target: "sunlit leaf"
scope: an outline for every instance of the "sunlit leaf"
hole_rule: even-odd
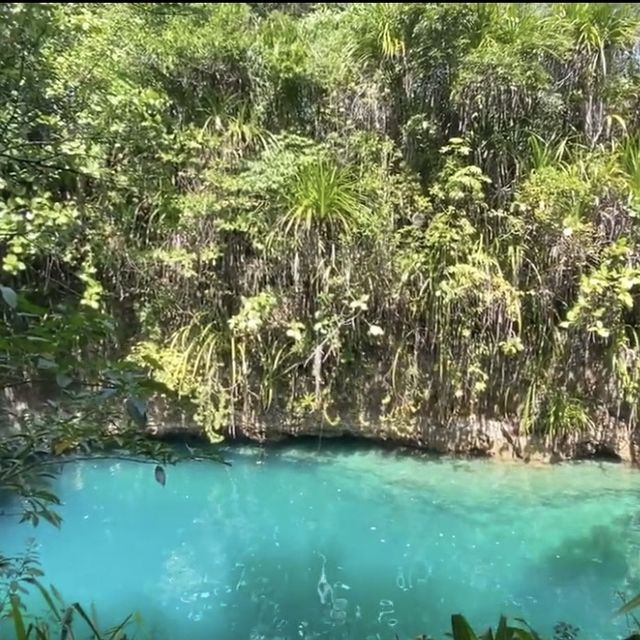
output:
[[[376,337],[384,335],[384,329],[381,327],[373,324],[369,326],[369,334]]]

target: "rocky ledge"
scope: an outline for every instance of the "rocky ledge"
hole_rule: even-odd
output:
[[[405,420],[366,420],[360,415],[344,415],[330,423],[320,415],[310,415],[298,420],[286,415],[271,414],[262,417],[252,416],[249,420],[238,415],[227,431],[227,439],[247,440],[266,444],[301,437],[333,438],[348,437],[413,448],[444,455],[480,456],[527,462],[559,462],[565,460],[597,458],[640,464],[640,430],[632,429],[603,410],[601,415],[595,417],[588,428],[563,434],[552,438],[541,434],[522,434],[516,421],[484,418],[480,416],[455,417],[444,423],[434,421],[427,415],[410,417]],[[175,404],[165,398],[159,398],[149,406],[149,435],[165,440],[182,441],[206,440],[206,436],[187,410],[176,410]],[[42,411],[45,404],[43,390],[21,389],[19,394],[14,390],[6,391],[0,398],[0,428],[16,428],[21,413]]]
[[[424,416],[403,422],[365,421],[356,416],[346,416],[330,424],[320,416],[309,416],[302,420],[293,420],[287,415],[272,415],[244,420],[239,415],[225,436],[229,439],[252,441],[266,444],[304,437],[328,438],[332,439],[346,437],[415,448],[436,454],[491,457],[499,459],[554,463],[566,460],[605,459],[635,464],[640,463],[640,434],[610,416],[604,414],[588,428],[560,435],[552,438],[541,434],[520,434],[517,423],[505,420],[489,419],[478,416],[451,419],[446,423],[437,423]],[[203,433],[185,414],[166,410],[161,403],[150,411],[151,423],[160,426],[151,428],[157,438],[177,440]]]

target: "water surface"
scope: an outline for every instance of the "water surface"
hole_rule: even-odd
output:
[[[20,548],[29,536],[35,536],[45,573],[68,601],[95,602],[102,623],[114,622],[135,609],[141,613],[146,634],[156,639],[297,639],[404,640],[425,632],[443,638],[452,612],[462,612],[479,628],[496,623],[500,613],[523,617],[548,636],[561,620],[579,627],[583,638],[614,638],[628,631],[624,618],[612,620],[611,614],[620,603],[617,593],[640,590],[640,474],[621,465],[587,463],[537,467],[481,461],[439,460],[359,448],[321,446],[266,450],[236,447],[226,454],[233,467],[195,461],[168,468],[166,487],[154,482],[152,466],[114,460],[68,464],[56,487],[64,502],[62,530],[0,522],[3,550]]]

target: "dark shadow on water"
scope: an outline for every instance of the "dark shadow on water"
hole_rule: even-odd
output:
[[[414,458],[436,463],[445,463],[449,464],[453,461],[462,461],[476,459],[480,460],[484,458],[446,456],[387,441],[376,441],[349,435],[337,437],[325,438],[314,436],[296,436],[279,441],[260,444],[243,441],[230,441],[218,446],[218,450],[223,454],[227,453],[231,455],[240,450],[244,451],[251,450],[267,459],[272,454],[278,455],[284,452],[294,451],[311,455],[318,454],[325,458],[339,457],[350,454],[376,453],[386,458]]]
[[[606,576],[610,579],[620,583],[625,579],[630,568],[627,559],[624,541],[624,531],[612,526],[599,525],[593,527],[587,535],[573,538],[567,538],[551,550],[541,561],[541,568],[552,584],[572,583],[579,579],[592,579],[596,582]]]
[[[374,452],[386,458],[410,458],[422,460],[426,462],[453,465],[456,470],[471,471],[466,462],[492,462],[491,456],[467,454],[443,454],[388,440],[378,440],[346,434],[341,436],[293,435],[280,440],[258,443],[246,439],[228,440],[218,445],[202,444],[202,450],[212,450],[232,456],[239,451],[252,451],[266,459],[271,455],[289,451],[296,451],[310,455],[316,453],[326,458],[338,457],[350,454]],[[558,462],[553,466],[579,466],[586,463],[600,467],[604,473],[611,465],[624,464],[619,457],[610,455],[605,451],[581,458]],[[521,461],[522,466],[528,466],[528,462]],[[544,465],[531,468],[543,468],[548,465]]]

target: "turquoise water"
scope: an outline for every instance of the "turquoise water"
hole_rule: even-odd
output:
[[[142,614],[144,632],[157,639],[409,639],[422,632],[443,638],[452,612],[463,612],[478,628],[496,623],[500,613],[523,617],[549,636],[555,623],[564,620],[582,629],[582,638],[614,638],[627,632],[626,620],[610,618],[620,601],[616,593],[640,588],[640,474],[622,466],[592,463],[537,467],[481,461],[438,460],[359,448],[323,448],[239,449],[227,452],[233,467],[193,461],[168,468],[166,487],[154,482],[152,466],[115,460],[68,464],[58,483],[64,523],[60,531],[44,524],[35,529],[3,519],[0,526],[3,550],[21,547],[28,536],[35,536],[44,570],[68,601],[95,602],[102,623],[114,622],[135,608]]]

